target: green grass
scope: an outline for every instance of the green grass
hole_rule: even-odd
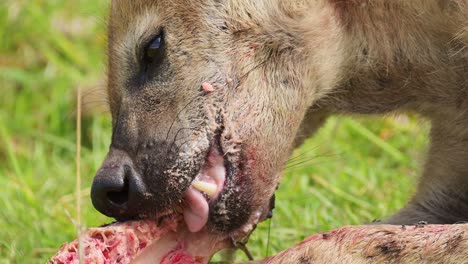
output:
[[[83,220],[86,226],[94,226],[110,221],[93,209],[89,197],[89,189],[94,173],[106,154],[110,137],[110,116],[98,107],[106,102],[98,91],[103,85],[105,66],[105,31],[106,1],[85,0],[75,1],[49,0],[7,0],[0,3],[0,252],[0,263],[44,263],[63,242],[72,240],[76,233],[74,224],[75,214],[75,91],[78,86],[86,88],[85,99],[93,114],[85,117],[83,127],[82,174]],[[294,154],[300,157],[290,163],[278,191],[275,215],[273,221],[260,224],[248,247],[257,258],[280,251],[311,234],[345,225],[363,223],[387,216],[402,206],[411,194],[427,142],[427,124],[417,122],[412,118],[354,119],[338,117],[329,120],[323,129]]]

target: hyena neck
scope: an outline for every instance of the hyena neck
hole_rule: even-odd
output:
[[[385,113],[400,110],[412,110],[427,116],[456,113],[467,105],[466,84],[466,70],[468,66],[468,54],[466,53],[468,41],[466,2],[458,1],[387,1],[383,0],[371,1],[342,1],[328,0],[328,6],[333,8],[333,21],[339,25],[337,34],[341,36],[340,42],[343,59],[341,60],[339,78],[332,90],[334,94],[321,103],[329,108],[331,112],[368,114]]]
[[[231,0],[229,15],[234,35],[248,35],[248,48],[253,49],[259,61],[268,60],[276,64],[277,70],[288,74],[295,86],[304,89],[304,99],[310,107],[317,101],[330,112],[375,114],[401,110],[413,110],[428,116],[439,110],[439,105],[448,103],[453,107],[459,107],[461,98],[466,101],[461,88],[466,79],[468,32],[466,25],[468,17],[466,1],[443,1],[363,0],[359,1],[311,0],[282,1],[277,0],[253,0],[240,3]],[[255,52],[262,48],[264,52]]]

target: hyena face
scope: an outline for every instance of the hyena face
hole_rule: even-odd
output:
[[[317,55],[308,51],[321,46],[305,43],[305,35],[301,28],[285,29],[290,22],[286,10],[300,9],[301,5],[288,6],[274,5],[272,1],[243,1],[241,5],[235,1],[185,1],[112,0],[109,30],[109,61],[108,92],[113,121],[113,134],[109,153],[93,182],[92,197],[94,206],[104,214],[120,219],[153,218],[181,211],[190,230],[196,232],[206,227],[211,231],[231,233],[244,229],[267,217],[280,172],[291,150],[296,133],[308,107],[317,99],[329,80],[315,77],[304,64],[316,60],[323,67],[327,54]],[[333,25],[321,23],[321,31]],[[314,81],[313,86],[303,80]],[[281,22],[277,14],[285,18]],[[330,40],[329,49],[334,45]]]

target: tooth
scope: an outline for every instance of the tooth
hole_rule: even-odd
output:
[[[195,180],[194,182],[193,180],[192,186],[198,190],[203,192],[210,196],[214,196],[216,193],[217,189],[217,185],[213,183],[209,183],[201,181]]]

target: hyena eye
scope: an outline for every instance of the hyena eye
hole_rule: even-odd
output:
[[[145,63],[152,65],[155,65],[160,64],[163,58],[164,54],[164,47],[165,45],[164,38],[163,34],[159,34],[150,41],[146,48],[144,58]]]

